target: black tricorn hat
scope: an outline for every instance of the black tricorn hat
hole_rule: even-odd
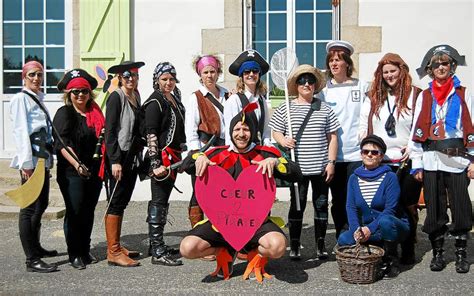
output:
[[[82,78],[86,80],[90,85],[92,90],[96,88],[98,84],[97,80],[93,77],[86,71],[82,69],[78,68],[66,72],[59,82],[58,81],[57,87],[59,91],[64,91],[67,87],[70,81],[76,78]]]
[[[265,59],[255,50],[250,49],[250,50],[243,51],[237,58],[229,67],[229,72],[235,76],[239,76],[239,70],[242,64],[247,61],[254,61],[259,64],[260,68],[261,66],[261,71],[260,76],[261,76],[265,75],[268,71],[270,66],[269,65]]]
[[[457,50],[449,45],[444,44],[442,45],[437,45],[428,50],[424,57],[420,67],[416,69],[416,71],[420,79],[427,75],[426,69],[428,66],[432,57],[437,54],[442,53],[446,54],[456,62],[457,66],[466,66],[465,57],[464,55],[460,55]]]
[[[143,62],[125,61],[121,63],[113,66],[108,69],[108,73],[110,73],[119,74],[131,69],[135,68],[139,68],[145,65],[145,63]]]

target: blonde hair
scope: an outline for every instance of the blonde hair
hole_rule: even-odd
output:
[[[267,91],[267,87],[265,82],[260,79],[259,79],[257,83],[256,90],[256,95],[266,95]],[[238,92],[243,93],[245,92],[245,85],[243,81],[243,77],[239,77],[236,84],[236,88]]]
[[[72,106],[72,102],[70,96],[71,96],[71,92],[69,91],[65,91],[63,94],[62,98],[65,105],[70,106]],[[89,97],[90,95],[90,97],[86,105],[87,109],[89,106],[91,101],[96,99],[96,95],[93,90],[90,90]]]

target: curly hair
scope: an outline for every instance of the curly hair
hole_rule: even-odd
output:
[[[397,111],[397,119],[403,113],[408,113],[411,109],[407,103],[410,96],[412,85],[412,78],[409,72],[409,68],[400,56],[396,54],[388,53],[379,61],[378,66],[374,73],[374,80],[368,93],[371,100],[371,110],[379,119],[380,110],[388,98],[389,90],[395,97],[395,103]],[[400,69],[400,74],[396,85],[394,89],[391,89],[383,77],[383,66],[388,64],[394,65]]]
[[[192,64],[192,68],[195,72],[196,70],[196,66],[199,61],[204,57],[208,56],[213,58],[217,61],[218,65],[218,69],[216,69],[219,76],[220,75],[223,73],[223,65],[222,61],[217,55],[211,54],[207,54],[205,55],[197,55],[193,57]]]

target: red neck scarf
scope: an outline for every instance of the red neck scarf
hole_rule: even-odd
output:
[[[436,101],[439,106],[442,106],[446,100],[448,96],[448,95],[454,86],[453,78],[451,76],[445,83],[440,86],[438,86],[437,82],[433,81],[432,85],[432,89],[434,97]]]
[[[251,160],[260,161],[265,158],[259,153],[259,149],[254,149],[246,153],[238,153],[232,150],[225,150],[213,156],[210,160],[217,163],[218,165],[227,170],[235,165],[239,161],[241,165],[242,170],[251,165]],[[212,152],[213,150],[209,151]]]
[[[86,123],[89,128],[94,128],[96,132],[96,137],[99,138],[103,129],[105,125],[105,119],[103,113],[98,105],[95,101],[91,101],[90,106],[86,112]],[[105,142],[102,142],[101,151],[102,155],[103,155],[98,175],[103,179],[105,171]]]

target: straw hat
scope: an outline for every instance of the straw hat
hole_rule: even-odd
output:
[[[320,92],[324,87],[326,82],[324,77],[320,70],[308,64],[302,64],[297,67],[290,75],[287,82],[288,89],[289,95],[298,95],[296,81],[299,76],[306,73],[312,74],[316,78],[315,89],[315,93]]]

